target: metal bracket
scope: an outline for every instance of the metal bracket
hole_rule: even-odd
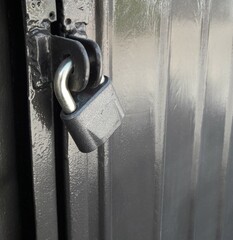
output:
[[[51,62],[49,61],[50,57],[50,35],[48,35],[48,31],[44,30],[33,30],[35,31],[31,31],[26,35],[27,49],[27,58],[28,64],[30,67],[30,71],[29,73],[31,77],[32,83],[34,89],[39,89],[43,88],[48,85],[50,81],[51,71]]]
[[[101,50],[99,46],[95,41],[88,39],[81,38],[71,35],[70,34],[69,38],[79,41],[85,48],[85,49],[87,52],[89,58],[90,66],[90,75],[88,85],[88,87],[94,88],[98,86],[100,83],[102,79],[103,73],[103,63],[102,54]]]
[[[57,36],[51,36],[51,39],[52,57],[53,72],[54,74],[60,64],[65,58],[70,57],[73,63],[73,72],[70,77],[69,85],[69,89],[74,92],[79,92],[86,88],[87,85],[89,80],[90,74],[90,65],[89,58],[87,52],[84,47],[79,41],[67,38],[65,38]]]
[[[54,76],[56,69],[63,60],[68,56],[70,57],[74,65],[73,73],[69,82],[69,89],[74,92],[82,91],[87,85],[89,80],[89,86],[95,87],[99,85],[102,75],[102,60],[101,51],[98,45],[93,41],[73,37],[67,38],[58,37],[50,34],[50,23],[57,20],[56,1],[54,0],[25,0],[26,29],[26,39],[28,47],[27,55],[28,59],[28,64],[30,65],[33,87],[36,89],[42,89],[48,85],[51,81],[51,72]],[[78,36],[85,36],[85,26],[88,22],[88,18],[92,2],[89,0],[63,0],[63,7],[58,9],[65,30],[70,33],[79,32]],[[72,18],[65,18],[65,16],[72,16]],[[73,14],[66,14],[68,13],[75,13]]]
[[[70,57],[73,63],[73,73],[70,78],[69,85],[70,90],[74,92],[79,92],[86,88],[89,80],[90,74],[90,62],[88,54],[83,45],[79,41],[67,38],[52,35],[48,34],[48,31],[42,30],[33,30],[27,37],[27,41],[30,47],[29,48],[29,64],[31,67],[31,75],[35,77],[32,78],[33,84],[34,89],[41,89],[47,86],[51,81],[52,79],[51,72],[53,76],[57,68],[60,64],[65,58]]]

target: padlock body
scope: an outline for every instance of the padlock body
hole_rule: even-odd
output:
[[[106,142],[109,138],[114,132],[121,124],[124,114],[123,110],[116,94],[110,79],[105,76],[105,81],[101,85],[94,89],[90,89],[78,94],[77,99],[77,110],[71,114],[67,114],[62,111],[61,113],[61,117],[67,129],[71,135],[74,140],[80,151],[85,153],[90,152],[94,150]]]

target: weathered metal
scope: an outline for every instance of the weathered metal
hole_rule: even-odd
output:
[[[147,1],[117,0],[113,1],[103,0],[92,1],[60,0],[57,4],[58,16],[48,14],[55,11],[55,1],[43,1],[46,11],[42,13],[38,10],[33,15],[27,7],[27,43],[29,86],[29,106],[31,123],[32,155],[34,183],[36,230],[38,239],[57,239],[56,212],[59,217],[59,233],[64,239],[153,240],[231,240],[233,233],[232,221],[233,199],[231,188],[233,182],[232,147],[232,69],[233,9],[231,0],[169,0]],[[54,21],[57,17],[59,28],[57,33],[65,36],[88,37],[97,41],[103,52],[103,72],[111,77],[126,111],[126,116],[121,127],[110,141],[93,153],[85,154],[79,152],[73,140],[63,128],[56,113],[57,180],[61,185],[57,184],[58,212],[56,206],[54,164],[52,90],[49,81],[51,74],[45,69],[39,68],[41,55],[45,56],[51,50],[39,49],[38,41],[50,34],[50,21]],[[34,37],[39,28],[41,35]],[[28,5],[35,2],[27,0]]]
[[[55,167],[54,129],[53,112],[53,90],[51,84],[52,73],[49,58],[51,50],[49,42],[50,40],[50,23],[56,20],[56,9],[55,0],[43,1],[32,1],[26,0],[23,4],[24,15],[26,54],[27,59],[28,87],[29,126],[31,149],[33,193],[34,199],[35,223],[36,239],[58,239],[56,186]]]

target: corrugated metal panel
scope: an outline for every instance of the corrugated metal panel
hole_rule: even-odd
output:
[[[232,239],[233,229],[233,195],[231,189],[233,178],[232,149],[231,145],[232,137],[232,71],[233,3],[229,0],[218,1],[214,0],[199,1],[187,0],[130,1],[116,0],[114,16],[113,57],[113,80],[126,111],[126,116],[122,127],[115,135],[110,146],[110,159],[113,165],[113,207],[113,239],[164,239],[184,239],[209,240]]]
[[[86,19],[85,12],[90,16],[87,28],[87,35],[98,42],[102,48],[104,60],[104,74],[111,76],[125,110],[125,118],[121,127],[107,143],[91,154],[81,154],[67,132],[62,135],[62,127],[59,116],[60,107],[55,106],[55,126],[53,120],[54,112],[52,86],[47,84],[44,88],[35,90],[33,83],[40,83],[41,72],[34,75],[29,72],[36,69],[31,63],[37,64],[39,51],[34,34],[29,31],[26,40],[28,59],[28,94],[33,183],[33,189],[35,209],[35,231],[38,239],[50,238],[58,239],[57,222],[60,238],[64,239],[139,240],[231,240],[233,233],[233,194],[231,190],[233,179],[232,117],[233,83],[232,76],[233,2],[229,0],[146,0],[84,1],[74,1],[81,5],[78,10],[84,13],[80,16]],[[70,0],[56,1],[59,22],[64,18],[76,19],[74,11],[63,11],[62,8],[75,2]],[[44,24],[46,32],[50,34],[49,24]],[[55,2],[44,1],[55,9]],[[40,10],[38,15],[50,15]],[[57,184],[55,184],[55,165],[56,169]],[[55,34],[59,34],[61,30],[55,30]],[[58,208],[55,207],[58,195]]]

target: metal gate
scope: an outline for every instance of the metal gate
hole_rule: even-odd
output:
[[[1,92],[0,103],[1,114],[0,119],[0,161],[1,165],[0,178],[1,183],[0,206],[0,239],[24,239],[137,240],[231,240],[233,236],[233,150],[232,146],[233,88],[232,59],[233,27],[233,1],[229,0],[113,0],[25,0],[13,6],[5,1],[0,2],[0,45],[2,49],[0,56],[0,69],[2,73],[0,77]],[[96,41],[102,49],[104,74],[112,77],[115,88],[125,111],[125,117],[121,126],[108,142],[92,153],[86,154],[80,152],[60,120],[60,107],[54,96],[52,80],[50,37],[56,35],[66,38],[70,34]]]

